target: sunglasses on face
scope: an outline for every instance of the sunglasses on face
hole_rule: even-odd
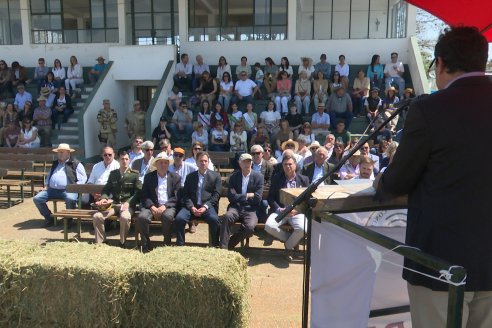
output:
[[[172,156],[179,158],[183,157],[183,154],[178,153],[174,153],[174,155]]]
[[[114,154],[109,154],[107,153],[102,155],[105,157],[112,157],[113,155]]]

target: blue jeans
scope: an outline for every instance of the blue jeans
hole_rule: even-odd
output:
[[[341,118],[344,119],[345,123],[345,129],[348,131],[353,118],[353,113],[349,111],[346,111],[342,113],[337,113],[333,111],[329,112],[330,118],[330,127],[332,130],[336,127],[337,121],[337,119]]]
[[[174,231],[176,235],[176,244],[179,246],[183,246],[185,243],[185,228],[188,223],[192,218],[191,212],[186,208],[182,208],[178,213],[175,219],[174,224]],[[209,231],[211,236],[212,242],[212,246],[217,247],[219,246],[219,240],[218,236],[219,230],[219,218],[215,208],[211,207],[199,218],[193,217],[193,219],[201,219],[205,221],[209,226]]]
[[[233,97],[232,95],[231,103],[234,103],[239,104],[241,102],[249,103],[253,101],[253,96],[251,95],[247,96],[243,96],[242,99],[239,99],[239,97],[235,95]]]
[[[49,188],[40,192],[33,198],[33,201],[38,210],[45,220],[49,222],[54,221],[51,217],[51,212],[47,206],[47,202],[52,199],[65,199],[66,209],[75,209],[76,207],[78,195],[77,193],[68,193],[63,189],[57,189]]]
[[[177,124],[173,123],[169,123],[167,126],[168,130],[170,131],[172,136],[177,138],[180,134],[182,138],[189,140],[191,140],[191,136],[193,132],[193,128],[191,123],[183,123],[183,130],[179,130],[179,128]]]

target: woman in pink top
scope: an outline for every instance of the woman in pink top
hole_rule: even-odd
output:
[[[291,98],[291,90],[292,82],[288,77],[288,73],[285,71],[281,71],[279,75],[279,79],[277,81],[277,95],[275,98],[275,103],[277,108],[281,108],[281,114],[286,115],[288,111],[288,103]]]

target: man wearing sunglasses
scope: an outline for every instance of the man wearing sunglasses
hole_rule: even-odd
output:
[[[114,152],[113,148],[108,146],[103,148],[101,155],[103,160],[95,164],[92,169],[89,177],[86,183],[88,184],[105,185],[108,180],[111,171],[121,168],[119,163],[114,157]],[[84,206],[92,202],[100,200],[100,194],[82,194],[82,203]]]
[[[150,141],[146,141],[142,143],[141,148],[143,152],[143,157],[135,160],[131,163],[131,168],[139,173],[139,180],[143,183],[145,175],[151,171],[151,164],[154,157],[153,154],[154,147],[154,143]]]

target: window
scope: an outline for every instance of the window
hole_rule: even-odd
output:
[[[22,44],[22,31],[20,13],[20,0],[0,0],[0,44],[5,45],[9,45]]]
[[[118,42],[117,0],[31,0],[31,19],[33,43],[93,43]]]
[[[128,26],[132,26],[131,40],[127,40],[128,43],[140,45],[146,45],[163,44],[168,45],[175,44],[179,44],[178,26],[179,22],[178,15],[178,0],[127,0],[127,12],[126,16],[128,21]]]
[[[189,26],[188,41],[212,41],[283,40],[287,38],[287,0],[189,0]]]
[[[304,40],[343,39],[390,38],[406,38],[407,14],[407,5],[405,1],[391,0],[297,0],[297,39]],[[391,31],[387,30],[391,27]]]

